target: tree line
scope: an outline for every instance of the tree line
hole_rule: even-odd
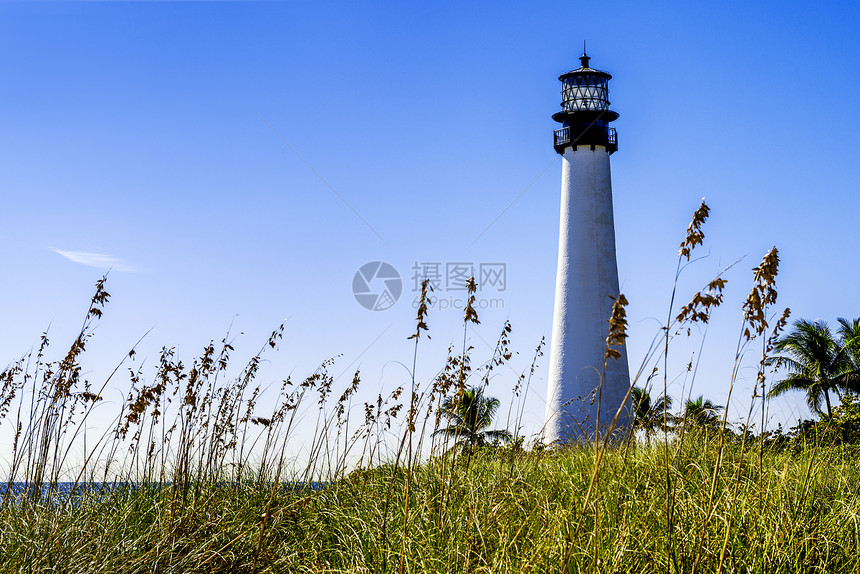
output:
[[[838,318],[839,326],[835,332],[823,321],[797,320],[791,331],[776,341],[773,354],[766,362],[776,370],[783,369],[786,376],[774,383],[766,396],[773,398],[793,392],[802,392],[811,411],[818,417],[819,421],[800,421],[797,428],[800,433],[816,430],[817,425],[842,425],[842,435],[850,436],[851,441],[860,440],[860,326],[860,318],[850,320]],[[694,429],[717,430],[724,407],[702,396],[687,399],[679,413],[670,413],[674,403],[671,396],[652,397],[648,389],[636,387],[632,390],[633,428],[642,431],[648,441],[657,433]],[[449,424],[436,432],[453,439],[470,450],[495,443],[508,441],[513,435],[507,430],[488,430],[501,403],[498,398],[485,396],[481,386],[463,389],[458,395],[447,398],[440,407]],[[834,398],[838,399],[840,405],[834,408]]]
[[[802,319],[795,322],[790,332],[776,341],[773,355],[767,359],[767,364],[776,370],[783,369],[786,373],[785,377],[775,382],[767,394],[769,399],[793,392],[802,392],[811,412],[818,417],[818,421],[800,421],[797,428],[800,433],[816,430],[816,426],[841,426],[845,436],[850,435],[852,440],[860,438],[860,318],[850,320],[838,318],[839,326],[835,332],[823,321],[810,321]],[[652,398],[647,389],[635,388],[632,394],[635,428],[640,429],[649,438],[657,431],[669,432],[682,426],[708,429],[716,425],[723,407],[701,396],[696,399],[687,399],[680,414],[668,414],[672,406],[672,397]],[[834,397],[839,400],[839,407],[833,407]]]

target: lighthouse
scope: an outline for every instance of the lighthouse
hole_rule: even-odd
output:
[[[616,130],[609,125],[620,116],[609,108],[609,74],[590,67],[588,56],[584,52],[580,59],[581,67],[560,76],[562,95],[561,110],[551,117],[563,125],[554,132],[554,148],[562,157],[561,205],[558,262],[550,356],[546,419],[543,434],[545,443],[585,442],[603,435],[622,403],[630,386],[626,348],[620,347],[620,358],[604,360],[612,306],[619,293],[612,197],[610,157],[618,148]],[[629,423],[630,412],[624,408],[615,429],[624,429]]]

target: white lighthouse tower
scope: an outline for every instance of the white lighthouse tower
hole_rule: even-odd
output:
[[[616,131],[608,125],[619,116],[609,109],[608,88],[610,74],[590,68],[588,55],[582,53],[581,67],[558,77],[562,84],[562,109],[552,117],[563,126],[554,133],[554,148],[562,157],[562,173],[559,248],[544,439],[546,443],[590,440],[604,433],[623,401],[629,387],[629,376],[626,348],[620,348],[620,359],[607,359],[604,373],[604,359],[613,299],[619,295],[610,168],[610,155],[618,149]],[[623,430],[630,422],[626,408],[615,427]]]

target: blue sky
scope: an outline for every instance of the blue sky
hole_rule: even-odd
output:
[[[4,364],[25,353],[49,324],[57,355],[78,328],[95,281],[110,267],[108,289],[113,295],[88,356],[89,375],[98,381],[149,328],[139,356],[151,366],[160,346],[175,346],[187,363],[207,342],[231,329],[240,358],[250,356],[282,320],[287,320],[283,343],[261,375],[263,382],[309,374],[323,359],[341,354],[333,370],[344,386],[357,366],[363,371],[363,400],[407,382],[414,322],[412,268],[415,263],[505,263],[507,287],[481,292],[497,309],[481,311],[481,326],[469,331],[477,362],[489,359],[492,345],[507,318],[518,355],[492,382],[491,393],[505,400],[541,337],[550,334],[557,255],[560,159],[552,148],[552,119],[561,99],[557,75],[576,67],[584,39],[594,66],[608,71],[621,148],[612,158],[619,270],[622,289],[630,301],[630,363],[637,365],[666,315],[678,244],[702,196],[712,208],[702,259],[686,270],[678,295],[682,302],[729,263],[726,303],[709,328],[694,393],[724,400],[740,324],[740,304],[751,286],[751,270],[774,244],[781,250],[780,307],[791,306],[793,318],[828,319],[858,316],[855,244],[860,164],[857,160],[860,7],[848,2],[652,2],[436,3],[328,2],[0,2],[0,248],[4,280],[0,285],[0,347]],[[405,291],[396,305],[384,311],[367,311],[352,297],[353,276],[361,264],[386,260],[402,274]],[[419,349],[418,378],[427,382],[442,365],[448,344],[462,340],[460,311],[432,308],[430,339]],[[543,358],[527,406],[527,431],[542,424],[547,357]],[[675,347],[670,394],[680,395],[685,363],[698,354],[699,334]],[[808,415],[799,396],[772,403],[773,423]],[[744,368],[730,419],[745,416],[754,368]],[[442,290],[446,302],[462,295]]]

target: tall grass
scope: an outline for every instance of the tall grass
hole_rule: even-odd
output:
[[[187,365],[168,347],[162,349],[149,379],[132,349],[97,388],[83,379],[81,361],[109,297],[104,278],[98,281],[80,331],[61,360],[49,361],[50,343],[46,333],[37,348],[0,372],[0,426],[12,429],[0,515],[0,570],[14,572],[550,572],[860,572],[860,503],[855,493],[860,477],[857,447],[766,441],[762,426],[757,439],[751,434],[753,409],[733,433],[725,411],[717,426],[702,429],[683,419],[677,429],[643,441],[629,429],[614,429],[622,410],[607,414],[608,430],[595,444],[527,445],[520,433],[524,401],[544,345],[538,344],[529,369],[514,384],[507,424],[515,430],[512,443],[480,449],[456,449],[436,431],[444,424],[441,404],[447,396],[455,401],[468,384],[487,388],[494,370],[511,358],[510,324],[505,322],[490,360],[474,368],[467,333],[480,323],[473,307],[475,283],[467,285],[471,297],[464,310],[462,349],[449,348],[447,360],[430,382],[416,378],[421,338],[429,331],[428,282],[424,281],[414,334],[415,345],[409,388],[400,387],[367,403],[353,405],[362,381],[357,370],[346,389],[334,389],[330,358],[302,380],[286,378],[271,397],[256,380],[262,360],[279,346],[284,326],[275,329],[254,356],[235,369],[230,336],[211,342]],[[666,392],[671,342],[695,323],[705,324],[720,305],[726,281],[719,274],[678,311],[673,308],[680,274],[701,239],[709,208],[702,202],[682,242],[667,321],[630,383],[648,385],[661,374]],[[774,248],[754,271],[753,287],[745,302],[727,403],[746,353],[761,339],[761,357],[752,402],[765,395],[768,355],[787,318],[787,310],[771,328],[778,257]],[[88,439],[85,424],[127,371],[125,397],[101,437]],[[625,297],[618,296],[607,331],[606,361],[613,360],[626,336]],[[312,435],[298,437],[296,421],[310,411],[316,418]],[[288,456],[301,446],[307,455],[300,465]]]
[[[386,465],[354,472],[319,491],[270,489],[254,483],[204,484],[189,504],[170,506],[167,491],[145,488],[87,499],[75,507],[9,505],[2,510],[2,562],[4,571],[127,572],[186,571],[495,572],[559,571],[565,561],[572,572],[646,572],[689,571],[697,560],[702,571],[809,572],[854,572],[859,567],[856,486],[860,477],[855,451],[765,452],[764,474],[760,474],[756,452],[729,447],[732,461],[719,472],[715,446],[696,436],[671,468],[675,486],[675,530],[665,532],[662,445],[610,450],[603,461],[603,477],[586,503],[584,495],[590,480],[593,450],[581,447],[551,453],[518,453],[513,457],[485,452],[474,455],[469,466],[458,464],[454,473],[443,457],[407,470]],[[717,492],[711,519],[703,533],[699,531],[713,486]],[[392,499],[385,517],[385,500]],[[264,531],[261,516],[269,520]]]

